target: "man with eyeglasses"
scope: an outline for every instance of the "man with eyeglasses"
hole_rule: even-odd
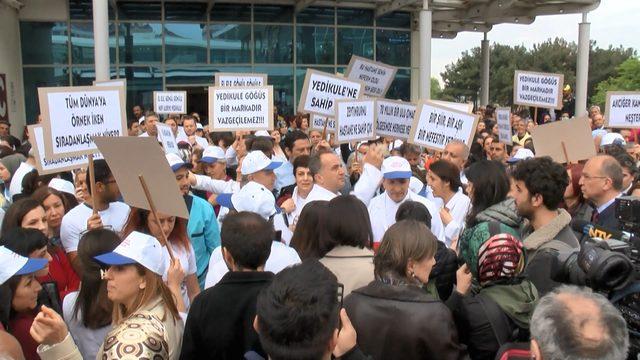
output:
[[[600,155],[590,159],[585,165],[579,184],[584,197],[590,201],[594,206],[594,210],[591,221],[594,225],[598,225],[606,229],[615,230],[619,229],[620,225],[615,215],[615,199],[620,196],[623,189],[623,169],[614,157],[607,155]]]

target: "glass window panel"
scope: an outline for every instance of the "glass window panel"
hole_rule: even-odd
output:
[[[331,7],[310,7],[305,9],[301,12],[297,14],[297,22],[300,23],[321,24],[334,25],[335,21],[335,8]]]
[[[93,25],[92,23],[80,22],[82,23],[71,23],[70,29],[71,35],[71,48],[72,64],[94,64],[94,48]],[[116,53],[115,48],[116,44],[115,37],[115,25],[112,23],[109,24],[109,55],[111,64],[115,64],[116,60]]]
[[[93,11],[92,0],[69,0],[69,16],[71,20],[92,20],[92,13]],[[115,14],[112,6],[108,6],[108,15],[110,20],[115,20]]]
[[[89,67],[81,66],[83,67],[74,66],[72,69],[72,81],[71,86],[92,86],[95,79],[95,71],[93,66]],[[110,69],[110,78],[115,79],[117,75],[116,68],[112,66]]]
[[[293,22],[293,6],[266,5],[254,5],[254,22],[270,22],[289,23]]]
[[[293,85],[293,66],[257,66],[253,69],[255,73],[266,73],[268,76],[268,84],[273,86],[274,106],[277,107],[279,115],[288,116],[293,115],[295,106],[294,102]]]
[[[207,58],[206,26],[204,23],[198,24],[171,24],[167,23],[164,27],[165,39],[165,63],[171,63],[190,64],[207,63]]]
[[[245,22],[251,22],[251,4],[236,4],[214,3],[210,13],[210,21],[219,21],[230,22],[234,21]]]
[[[343,67],[337,67],[336,69],[336,73],[339,73],[344,75],[346,73],[347,67],[345,66]]]
[[[376,39],[376,60],[391,65],[398,66],[409,67],[411,59],[411,35],[409,31],[386,30],[378,29]]]
[[[23,68],[25,109],[27,122],[30,124],[35,123],[36,116],[40,113],[37,92],[38,87],[52,87],[69,86],[69,67],[33,68]]]
[[[128,109],[132,109],[135,105],[141,105],[145,109],[153,109],[153,91],[159,91],[163,90],[163,82],[161,68],[148,66],[146,67],[121,67],[119,71],[120,73],[120,78],[127,78],[127,97],[126,101]],[[128,114],[131,115],[129,110]]]
[[[197,84],[199,85],[214,84],[214,77],[216,72],[247,73],[252,72],[250,67],[234,66],[230,67],[224,66],[205,66],[191,67],[189,66],[177,67],[171,66],[173,67],[167,67],[166,72],[166,85],[180,85]]]
[[[370,26],[373,26],[373,22],[374,16],[373,10],[367,9],[340,8],[337,8],[337,21],[338,25]]]
[[[411,69],[398,69],[395,76],[394,80],[387,91],[386,98],[393,99],[400,99],[404,101],[410,101],[411,95]]]
[[[119,20],[161,20],[161,2],[126,2],[118,1],[117,3]]]
[[[162,62],[162,27],[160,23],[121,23],[119,30],[119,53],[120,63],[133,64],[131,63],[154,62]]]
[[[255,55],[255,63],[292,63],[292,59],[293,27],[285,25],[254,25]]]
[[[251,25],[247,24],[213,24],[209,26],[209,37],[211,42],[210,49],[212,63],[251,63]]]
[[[165,5],[165,20],[169,21],[173,20],[182,21],[207,21],[207,16],[206,12],[207,4],[205,3],[198,3],[176,2],[166,2]]]
[[[411,14],[408,12],[395,11],[397,12],[392,12],[382,16],[376,19],[376,27],[384,27],[405,28],[409,29],[411,26]]]
[[[304,64],[334,64],[334,54],[335,48],[334,31],[334,27],[320,27],[298,26],[296,32],[296,41],[297,63]]]
[[[68,34],[66,22],[21,22],[20,25],[23,64],[68,64]]]
[[[338,64],[348,64],[352,55],[355,55],[371,59],[373,59],[373,29],[345,28],[338,28],[337,41],[337,50],[338,48],[337,60]]]
[[[303,87],[307,69],[313,69],[325,72],[332,74],[335,74],[335,68],[333,67],[309,66],[311,67],[296,67],[295,77],[296,85],[296,99],[297,103],[295,105],[296,110],[299,102],[302,90]]]

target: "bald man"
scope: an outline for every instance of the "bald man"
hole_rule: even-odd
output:
[[[611,156],[607,155],[600,155],[590,159],[585,165],[579,183],[582,192],[585,198],[589,200],[594,206],[594,210],[591,221],[593,224],[598,225],[610,230],[620,230],[620,225],[615,215],[615,199],[620,196],[623,190],[623,170],[617,160]]]

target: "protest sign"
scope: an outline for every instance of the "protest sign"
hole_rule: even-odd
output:
[[[187,111],[187,91],[153,91],[153,103],[154,111],[158,114],[167,114],[171,113],[178,114],[185,114]]]
[[[220,87],[248,87],[267,86],[267,74],[237,73],[215,73],[215,86]]]
[[[336,101],[336,113],[335,117],[336,133],[336,143],[345,143],[359,141],[370,140],[375,138],[375,121],[376,117],[375,100],[340,100]]]
[[[325,123],[328,119],[326,130],[327,133],[335,133],[336,129],[335,118],[331,117],[320,116],[316,114],[310,114],[311,120],[310,128],[316,130],[323,131],[324,129]]]
[[[430,101],[422,101],[417,105],[417,109],[409,135],[408,142],[435,150],[442,151],[449,142],[453,140],[458,140],[470,146],[473,140],[479,117],[475,115],[452,109],[437,104]]]
[[[154,138],[126,137],[98,137],[94,140],[109,166],[114,176],[125,202],[130,206],[150,210],[150,206],[139,178],[140,174],[145,180],[158,213],[188,219],[189,215],[184,199],[180,191],[173,172],[169,166],[164,153]]]
[[[361,81],[364,85],[364,95],[375,97],[384,97],[396,74],[397,68],[380,62],[376,62],[368,59],[352,55],[345,74],[345,78],[357,81]]]
[[[125,110],[125,92],[123,87],[106,86],[102,87],[60,87],[38,88],[39,99],[43,121],[45,152],[49,158],[54,159],[76,155],[91,154],[97,152],[97,148],[91,138],[99,136],[108,136],[117,137],[127,135],[127,124]]]
[[[298,107],[298,111],[302,113],[315,113],[322,116],[333,117],[335,113],[334,107],[336,100],[347,99],[360,99],[364,88],[363,82],[345,79],[341,77],[312,69],[307,69],[304,83]]]
[[[126,79],[111,79],[113,80],[99,81],[93,81],[93,85],[95,86],[99,86],[103,87],[108,86],[118,86],[122,87],[126,90]]]
[[[73,170],[80,168],[86,168],[88,164],[88,155],[81,155],[64,157],[57,159],[50,159],[45,155],[44,137],[42,125],[28,125],[29,141],[32,147],[35,160],[35,164],[39,174],[43,175]],[[101,154],[98,153],[94,154],[94,159],[102,158]]]
[[[564,84],[564,74],[559,74],[532,72],[516,70],[514,76],[514,86],[513,92],[514,104],[536,107],[562,109],[562,91]]]
[[[209,129],[214,132],[227,131],[250,130],[272,130],[274,125],[273,116],[273,86],[261,86],[259,87],[209,87]]]
[[[416,109],[415,104],[399,101],[376,99],[376,130],[375,132],[377,136],[385,136],[405,140],[408,138]]]
[[[166,153],[173,153],[180,154],[178,147],[176,139],[174,135],[170,126],[162,123],[156,123],[158,136],[157,139],[162,145]]]
[[[531,132],[536,153],[536,157],[550,156],[555,161],[559,163],[573,163],[583,160],[589,159],[596,156],[596,152],[589,122],[587,117],[569,119],[568,120],[558,121],[537,126]]]
[[[471,113],[473,112],[473,104],[471,103],[459,103],[446,101],[438,100],[429,100],[432,102],[438,105],[439,105],[462,112]]]
[[[605,111],[605,127],[616,128],[640,128],[640,92],[622,91],[609,91],[607,93]]]
[[[499,142],[504,143],[508,145],[512,145],[512,136],[511,117],[511,113],[510,108],[496,108],[496,116],[497,124],[499,131]]]

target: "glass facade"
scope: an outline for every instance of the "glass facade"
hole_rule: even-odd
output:
[[[295,15],[294,7],[281,5],[214,3],[208,12],[207,2],[144,1],[116,1],[117,10],[109,6],[109,41],[112,78],[127,78],[127,110],[137,104],[152,108],[152,91],[175,88],[204,87],[212,84],[215,72],[255,72],[268,74],[269,84],[274,86],[274,102],[283,115],[294,115],[306,69],[311,68],[331,73],[344,72],[352,54],[398,66],[399,70],[387,96],[394,99],[410,100],[411,64],[411,14],[404,12],[394,12],[376,19],[373,10],[335,7],[309,7]],[[25,21],[20,23],[27,122],[32,123],[38,111],[36,88],[43,86],[71,86],[90,85],[94,78],[94,48],[91,0],[69,0],[69,20],[65,22]]]

